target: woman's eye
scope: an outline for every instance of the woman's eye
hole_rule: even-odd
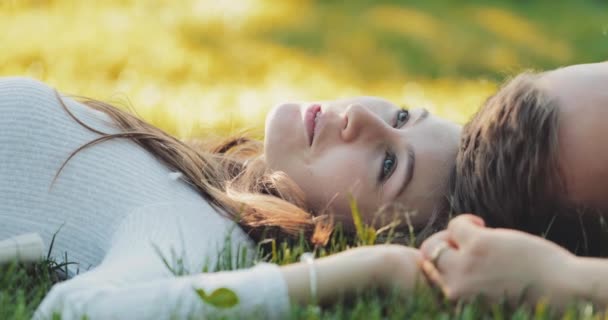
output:
[[[407,109],[403,108],[398,111],[395,126],[395,128],[398,128],[404,125],[409,120],[410,116],[409,112]]]
[[[387,180],[395,169],[397,161],[397,160],[396,156],[392,153],[387,151],[384,159],[382,163],[382,166],[379,178],[380,181],[384,181]]]

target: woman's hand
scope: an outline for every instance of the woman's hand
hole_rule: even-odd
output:
[[[564,290],[570,269],[568,269],[576,258],[566,250],[553,243],[539,237],[515,230],[485,228],[483,220],[473,215],[461,215],[450,221],[447,229],[434,235],[425,241],[421,248],[424,259],[422,266],[424,272],[431,281],[440,287],[448,299],[468,299],[480,294],[494,302],[505,298],[510,302],[516,302],[523,296],[528,302],[533,302],[542,297],[546,297],[555,303],[567,303],[567,295]]]

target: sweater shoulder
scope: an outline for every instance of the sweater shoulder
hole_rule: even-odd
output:
[[[52,101],[58,101],[59,95],[58,91],[54,88],[45,83],[35,79],[22,77],[5,77],[0,79],[0,106],[4,112],[9,108],[11,111],[24,110],[32,112],[38,109],[46,108]]]
[[[62,124],[61,120],[69,120],[71,122],[77,123],[68,113],[68,111],[78,118],[83,117],[97,123],[104,128],[114,131],[113,123],[110,117],[106,114],[85,105],[67,96],[62,94],[55,88],[45,83],[35,79],[23,77],[0,77],[0,112],[4,117],[12,119],[12,124],[42,120],[37,125],[51,124],[51,119],[54,121],[53,126],[57,124]]]
[[[18,96],[23,97],[40,94],[46,94],[51,93],[55,90],[45,83],[36,79],[32,78],[15,76],[17,77],[0,77],[0,87],[4,93]]]

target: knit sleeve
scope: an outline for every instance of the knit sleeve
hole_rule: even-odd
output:
[[[85,315],[90,319],[119,319],[218,318],[253,318],[276,319],[284,318],[289,311],[289,301],[286,285],[278,266],[273,264],[261,263],[249,268],[242,268],[252,265],[253,246],[246,236],[233,222],[217,214],[205,201],[197,202],[178,203],[172,202],[149,205],[133,210],[117,228],[105,259],[98,267],[54,286],[36,311],[34,319],[49,319],[54,312],[60,313],[63,319],[78,319]],[[208,300],[204,301],[196,290],[210,296],[220,288],[226,288],[236,294],[237,303],[231,306],[223,306]],[[219,269],[223,270],[238,269],[230,271],[215,271]]]

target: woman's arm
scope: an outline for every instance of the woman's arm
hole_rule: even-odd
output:
[[[604,309],[608,304],[608,260],[599,258],[579,257],[574,257],[568,266],[568,270],[565,274],[556,276],[566,278],[566,285],[562,290],[572,297],[584,299],[592,302]],[[557,283],[564,282],[562,280]]]
[[[142,281],[137,279],[138,270],[127,262],[120,266],[102,266],[85,274],[55,285],[35,312],[34,319],[51,319],[54,314],[60,314],[62,319],[104,319],[172,319],[209,318],[214,317],[236,319],[243,318],[264,319],[283,319],[288,312],[288,302],[284,286],[280,279],[280,273],[277,266],[269,264],[262,264],[252,268],[242,270],[212,273],[204,273],[172,277],[163,277]],[[239,300],[237,305],[229,308],[221,308],[203,301],[195,290],[203,290],[208,295],[220,288],[227,288],[237,295]]]
[[[68,281],[55,285],[36,312],[35,319],[50,319],[54,313],[60,313],[63,319],[80,319],[83,315],[90,319],[112,319],[116,318],[135,319],[201,318],[216,317],[258,319],[283,319],[289,314],[288,295],[292,302],[308,304],[310,295],[308,284],[309,269],[307,265],[299,263],[282,267],[270,264],[262,264],[249,269],[163,278],[146,281],[126,281],[120,278],[130,269],[135,277],[138,270],[127,262],[121,266],[103,266]],[[342,254],[319,259],[315,262],[318,279],[319,296],[322,303],[330,303],[341,294],[355,293],[355,290],[386,285],[391,271],[384,267],[393,266],[389,269],[396,269],[398,265],[392,263],[408,264],[415,267],[415,257],[419,254],[382,246],[348,250]],[[202,301],[194,289],[202,289],[209,294],[220,288],[228,288],[236,294],[239,300],[236,306],[229,308],[219,308]],[[406,290],[413,288],[415,279],[408,279],[403,275],[413,274],[414,270],[400,270],[403,274],[400,279],[396,278]],[[286,291],[280,275],[285,278]],[[387,271],[387,276],[382,276],[382,271]],[[402,257],[394,256],[401,253]]]
[[[129,216],[116,232],[108,254],[101,265],[94,269],[65,282],[55,285],[36,312],[35,318],[46,319],[55,311],[60,312],[64,318],[69,319],[86,315],[91,319],[122,318],[154,319],[175,317],[179,318],[212,316],[242,318],[284,318],[288,315],[290,298],[293,302],[307,303],[310,296],[308,265],[300,263],[282,267],[271,264],[260,264],[252,268],[233,271],[199,273],[205,265],[213,272],[224,249],[225,230],[232,231],[232,245],[245,242],[239,229],[230,229],[231,222],[216,215],[207,215],[195,204],[182,204],[166,203],[141,208]],[[390,277],[405,289],[413,287],[417,273],[418,251],[400,246],[376,246],[353,249],[340,254],[316,260],[314,264],[318,280],[317,285],[320,301],[328,303],[342,292],[351,292],[358,288],[385,285]],[[238,304],[229,308],[220,308],[203,301],[195,290],[200,289],[209,294],[220,288],[228,288],[238,296]],[[192,275],[174,276],[157,253],[159,252],[171,263],[172,252],[183,258],[182,264]],[[236,260],[236,254],[241,251],[235,246],[229,259]]]

